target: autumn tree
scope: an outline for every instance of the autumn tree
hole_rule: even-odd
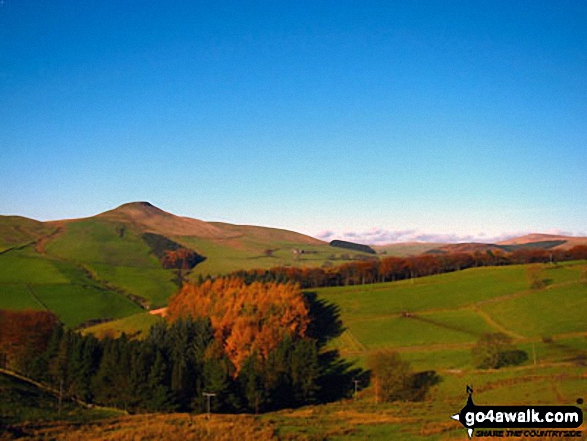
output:
[[[59,324],[56,315],[50,312],[29,310],[22,311],[0,310],[0,358],[5,366],[26,374],[31,367],[35,364],[39,355],[46,350],[55,327]]]
[[[198,286],[188,284],[175,296],[171,299],[168,309],[168,317],[173,322],[183,317],[210,318],[216,339],[221,343],[228,357],[235,367],[237,376],[246,359],[254,352],[265,360],[287,335],[303,339],[309,322],[308,309],[298,285],[254,282],[248,285],[240,278],[221,278],[214,281],[209,280]]]

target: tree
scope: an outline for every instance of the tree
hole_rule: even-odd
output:
[[[503,333],[487,333],[482,335],[477,343],[472,350],[473,362],[476,367],[484,369],[497,369],[507,365],[520,364],[527,359],[527,355],[524,351],[518,350],[513,346],[511,338]]]
[[[545,287],[547,282],[544,276],[543,266],[538,264],[533,264],[528,266],[526,271],[530,284],[530,288],[534,290],[541,289]]]
[[[397,352],[392,352],[382,351],[374,354],[368,358],[368,365],[371,370],[373,380],[375,384],[376,394],[379,400],[386,402],[401,401],[409,400],[412,380],[412,371],[409,363],[402,360]]]

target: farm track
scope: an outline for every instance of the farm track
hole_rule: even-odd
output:
[[[63,225],[58,224],[56,229],[50,233],[39,238],[30,245],[34,244],[36,252],[42,255],[46,255],[45,247],[48,242],[54,239],[58,236],[64,233],[65,229]]]
[[[506,328],[502,325],[493,319],[489,314],[482,310],[475,304],[472,309],[475,313],[479,315],[488,325],[505,334],[517,340],[526,338]]]

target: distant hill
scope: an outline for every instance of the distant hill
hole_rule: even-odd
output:
[[[332,264],[351,250],[356,254],[371,256],[376,251],[390,255],[420,254],[427,251],[443,253],[447,252],[495,249],[510,250],[520,246],[533,247],[566,247],[587,242],[587,238],[533,235],[496,244],[398,244],[381,247],[371,247],[354,244],[352,248],[333,248],[327,243],[306,235],[283,229],[205,221],[171,214],[147,202],[132,202],[91,217],[44,222],[17,216],[0,216],[0,308],[23,309],[48,309],[57,313],[63,322],[72,327],[95,324],[101,321],[117,319],[165,306],[183,279],[196,280],[201,276],[225,274],[236,270],[265,269],[277,266],[319,267]]]
[[[71,326],[96,323],[102,320],[122,318],[140,312],[144,309],[165,306],[170,296],[177,291],[180,278],[196,279],[200,276],[222,274],[241,269],[266,268],[283,265],[306,266],[321,266],[332,257],[332,250],[326,242],[295,232],[281,229],[203,221],[171,214],[147,202],[136,202],[126,204],[92,217],[43,222],[16,216],[0,216],[0,308],[27,309],[48,309],[57,313],[62,321]]]
[[[500,242],[495,244],[489,243],[466,243],[448,244],[428,250],[427,253],[468,253],[492,251],[499,250],[507,252],[511,252],[520,249],[557,249],[562,250],[569,249],[578,245],[587,245],[587,238],[583,237],[576,237],[560,236],[541,234],[533,234]]]
[[[177,216],[159,209],[148,202],[135,202],[121,205],[117,208],[103,213],[96,216],[96,218],[105,219],[110,221],[126,223],[132,224],[144,231],[173,236],[194,236],[204,238],[218,238],[225,239],[231,236],[220,229],[209,223],[200,220],[184,217]]]
[[[0,253],[12,248],[21,247],[37,240],[41,237],[48,234],[52,229],[50,226],[42,222],[18,216],[0,216]]]
[[[587,237],[570,236],[546,234],[530,234],[498,242],[498,245],[527,245],[532,243],[556,241],[561,243],[554,247],[558,249],[569,249],[578,245],[587,245]]]

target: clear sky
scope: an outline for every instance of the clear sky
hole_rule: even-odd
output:
[[[492,238],[506,234],[561,231],[577,235],[587,234],[587,1],[574,1],[252,1],[60,1],[4,0],[0,6],[0,214],[17,214],[41,220],[89,216],[131,201],[146,200],[169,212],[205,220],[282,227],[326,238],[351,237],[370,242],[419,238]]]

